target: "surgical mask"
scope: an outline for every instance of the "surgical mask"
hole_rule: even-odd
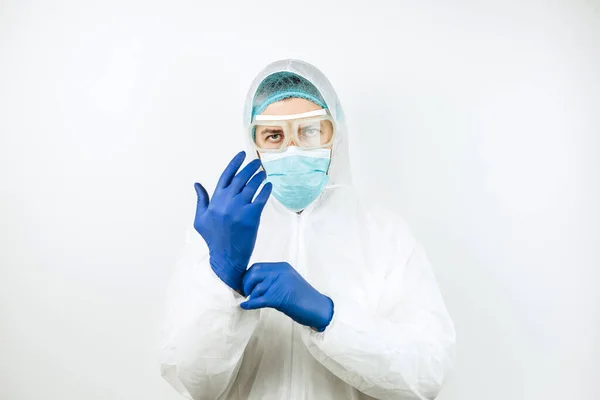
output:
[[[329,178],[327,174],[331,159],[331,149],[319,149],[305,150],[293,145],[282,152],[259,152],[263,167],[267,175],[267,182],[271,182],[273,186],[272,193],[281,204],[293,212],[297,212],[303,210],[316,200],[326,186]]]

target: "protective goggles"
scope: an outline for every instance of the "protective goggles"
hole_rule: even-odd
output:
[[[262,152],[283,152],[291,143],[303,149],[314,149],[327,147],[333,145],[335,134],[335,123],[326,109],[321,109],[305,113],[290,115],[256,115],[253,120],[250,126],[250,134],[256,149]]]

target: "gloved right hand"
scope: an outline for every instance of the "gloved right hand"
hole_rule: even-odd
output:
[[[195,183],[195,187],[198,199],[194,227],[206,242],[209,249],[211,267],[217,276],[232,289],[242,293],[242,278],[248,266],[255,244],[261,215],[272,189],[271,183],[267,183],[252,202],[254,196],[261,184],[266,178],[266,173],[262,171],[254,175],[261,165],[260,160],[253,160],[236,175],[245,158],[245,152],[240,152],[232,160],[226,168],[220,178],[211,200],[203,185]]]

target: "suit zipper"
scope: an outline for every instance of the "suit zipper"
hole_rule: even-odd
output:
[[[291,319],[291,345],[290,349],[291,353],[290,358],[290,369],[289,392],[288,399],[292,399],[292,390],[294,382],[294,360],[295,338],[295,331],[296,323]],[[297,270],[299,270],[299,265],[300,239],[301,231],[300,233],[301,221],[301,214],[297,214],[295,223],[296,227],[296,236],[295,251],[296,249],[294,260],[295,264],[292,266]]]

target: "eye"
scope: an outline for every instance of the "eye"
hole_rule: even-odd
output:
[[[282,128],[280,127],[269,127],[261,131],[262,140],[267,143],[276,143],[281,142],[284,138],[284,133]]]
[[[265,139],[268,141],[275,142],[280,141],[283,137],[284,136],[280,133],[274,133],[274,134],[267,135]]]
[[[314,127],[308,127],[310,128],[306,128],[302,129],[302,135],[306,137],[313,137],[319,135],[320,135],[320,128]]]

